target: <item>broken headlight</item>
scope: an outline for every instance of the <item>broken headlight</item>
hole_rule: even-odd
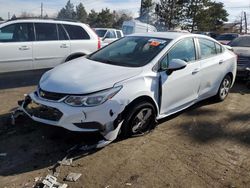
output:
[[[66,98],[64,102],[69,105],[78,107],[83,106],[89,107],[96,106],[97,106],[104,103],[106,101],[110,99],[115,95],[121,90],[122,86],[120,86],[118,87],[113,88],[106,90],[105,90],[88,95],[78,96],[70,96]]]

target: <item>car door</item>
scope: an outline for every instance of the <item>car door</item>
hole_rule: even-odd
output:
[[[31,23],[14,23],[16,24],[11,24],[0,28],[0,72],[7,72],[16,71],[27,70],[32,69],[32,52],[34,36],[33,24]]]
[[[57,26],[57,24],[53,23],[34,23],[35,27],[36,39],[33,46],[33,53],[35,68],[38,69],[49,68],[54,67],[57,65],[61,64],[70,53],[70,43],[65,32],[61,26]]]
[[[193,38],[185,38],[175,44],[163,58],[160,62],[161,66],[161,70],[166,70],[169,65],[172,59],[179,59],[183,60],[187,62],[187,66],[183,69],[175,71],[170,74],[165,71],[160,71],[161,92],[160,113],[164,115],[171,114],[184,108],[194,103],[194,102],[198,97],[198,93],[200,84],[200,80],[201,76],[199,72],[200,68],[200,63],[196,60],[197,58],[196,52],[195,43]]]
[[[226,60],[222,52],[222,49],[220,45],[213,41],[205,38],[198,38],[199,50],[199,56],[201,67],[201,71],[199,72],[203,75],[202,76],[199,93],[199,96],[202,100],[202,98],[206,98],[216,94],[219,86],[225,74],[223,71],[223,69]]]

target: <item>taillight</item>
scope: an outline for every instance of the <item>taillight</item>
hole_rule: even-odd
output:
[[[101,41],[99,37],[98,38],[98,49],[102,48],[101,47]]]

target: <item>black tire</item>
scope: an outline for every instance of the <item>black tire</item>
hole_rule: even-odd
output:
[[[219,102],[224,101],[227,97],[229,93],[230,87],[231,89],[232,80],[230,76],[228,75],[226,75],[223,79],[218,90],[217,94],[215,96],[215,100]]]
[[[248,82],[246,84],[248,89],[250,89],[250,81],[246,81]]]
[[[124,117],[124,121],[121,128],[121,132],[119,136],[122,138],[127,138],[133,136],[138,136],[143,135],[147,133],[156,126],[156,112],[155,108],[150,102],[142,101],[140,102],[129,107],[128,110],[126,110]],[[141,121],[142,124],[140,124],[138,117],[140,115],[144,116]],[[145,118],[150,114],[148,113],[152,113],[150,115],[147,119],[143,119],[144,118]]]

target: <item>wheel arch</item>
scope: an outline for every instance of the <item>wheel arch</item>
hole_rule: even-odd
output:
[[[70,55],[66,57],[64,62],[65,62],[75,59],[79,57],[85,56],[87,54],[83,52],[75,52],[77,53],[70,54]]]
[[[122,113],[122,114],[126,114],[126,112],[127,112],[136,104],[143,101],[151,103],[154,107],[156,109],[154,109],[156,113],[155,115],[157,116],[159,113],[159,109],[157,104],[156,103],[150,96],[146,95],[141,95],[143,96],[140,96],[134,99],[129,103],[127,104]]]

